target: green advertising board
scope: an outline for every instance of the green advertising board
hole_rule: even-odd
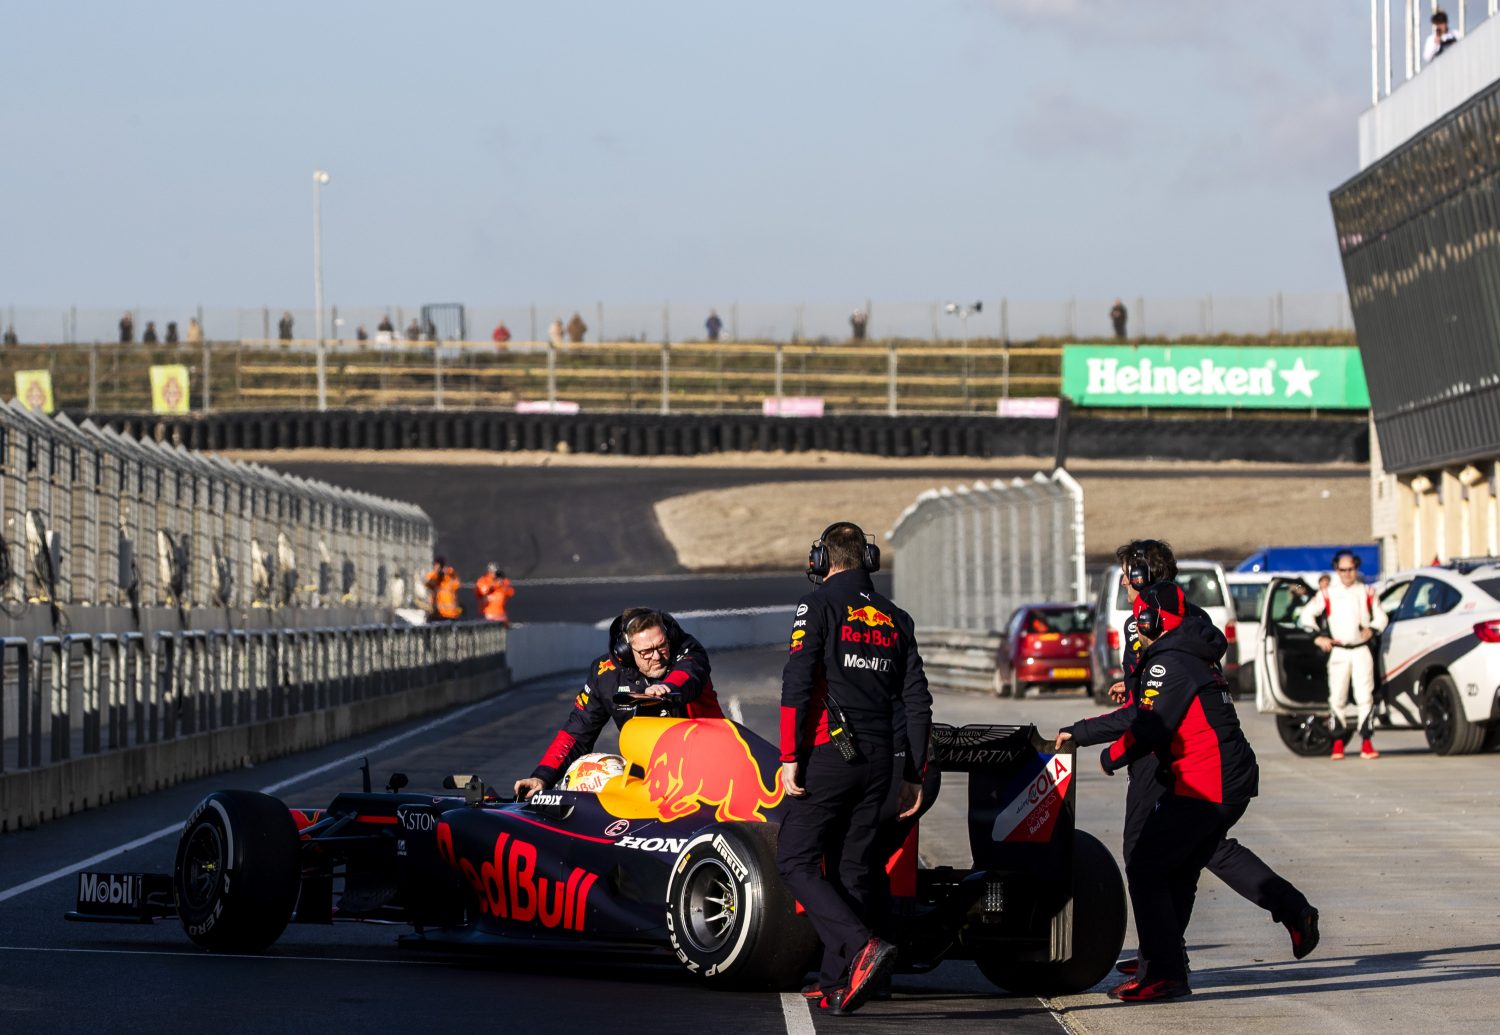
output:
[[[1062,393],[1079,406],[1317,409],[1367,409],[1370,405],[1359,349],[1352,347],[1127,346],[1068,344],[1063,349]]]

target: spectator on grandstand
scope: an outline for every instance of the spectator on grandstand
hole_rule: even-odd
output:
[[[179,343],[179,337],[177,325],[175,321],[169,321],[166,325],[164,340],[166,344],[174,345]]]
[[[18,344],[18,338],[13,325],[7,325],[3,338],[4,345],[14,345]]]
[[[572,343],[583,343],[588,329],[580,314],[576,310],[567,324],[567,334]]]
[[[864,308],[858,308],[850,316],[852,335],[853,341],[864,341],[867,335],[869,315]]]
[[[492,334],[493,341],[498,344],[510,341],[512,336],[508,327],[502,320],[495,328]]]
[[[127,310],[119,321],[119,342],[123,344],[128,344],[134,342],[134,327],[132,314]]]
[[[288,342],[292,340],[294,323],[292,315],[289,311],[284,311],[278,323],[278,331],[279,339],[284,342]]]
[[[723,321],[712,307],[705,323],[705,328],[710,342],[718,342],[723,325]]]
[[[406,329],[405,335],[408,340],[413,342],[421,340],[422,335],[421,328],[417,319],[414,316]]]
[[[1431,17],[1433,33],[1425,42],[1423,57],[1424,63],[1429,63],[1460,39],[1459,34],[1450,30],[1447,15],[1443,10],[1436,10]]]
[[[554,347],[563,344],[564,338],[564,326],[560,317],[553,320],[549,325],[548,330],[549,341]]]
[[[361,343],[368,342],[368,333],[362,323],[357,326],[356,333],[356,341]]]
[[[385,314],[381,320],[377,327],[377,331],[389,334],[394,333],[394,327],[389,314]]]
[[[154,321],[148,321],[144,332],[141,339],[143,344],[157,344],[159,340],[155,326]]]
[[[1116,298],[1109,314],[1116,340],[1125,340],[1127,336],[1126,328],[1128,313],[1120,298]]]
[[[423,336],[426,340],[434,342],[438,341],[438,336],[436,328],[432,321],[429,318],[425,323],[423,332]]]
[[[187,343],[190,345],[201,345],[204,339],[202,330],[200,325],[196,318],[190,318],[187,331]]]

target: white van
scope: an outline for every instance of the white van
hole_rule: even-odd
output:
[[[1239,661],[1237,620],[1228,582],[1222,566],[1213,560],[1178,560],[1177,582],[1189,602],[1203,609],[1229,642],[1224,661],[1224,670],[1231,686],[1237,686]],[[1096,619],[1094,643],[1093,690],[1095,698],[1102,702],[1107,700],[1108,687],[1121,678],[1122,628],[1131,608],[1125,587],[1121,583],[1119,566],[1112,565],[1101,575],[1096,601]]]

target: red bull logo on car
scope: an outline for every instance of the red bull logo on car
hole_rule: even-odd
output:
[[[481,912],[492,917],[526,923],[536,923],[543,927],[579,931],[585,930],[587,899],[599,875],[580,868],[565,867],[566,872],[550,877],[538,875],[538,849],[529,843],[502,832],[496,839],[492,858],[482,861],[477,868],[468,858],[456,859],[451,828],[447,822],[438,822],[436,837],[439,857],[458,870],[476,894]]]
[[[858,609],[846,606],[848,616],[847,621],[851,623],[858,621],[870,627],[884,626],[894,628],[894,621],[889,615],[879,610],[872,605],[865,605]]]
[[[766,821],[763,810],[778,805],[785,796],[778,770],[773,787],[766,787],[754,756],[737,727],[723,720],[679,720],[656,739],[645,772],[645,784],[660,818],[669,822],[697,812],[702,805],[715,805],[715,819],[725,822]]]
[[[1008,803],[997,815],[992,830],[992,840],[996,842],[1045,842],[1050,840],[1069,788],[1073,773],[1073,759],[1065,754],[1049,755],[1038,755],[1040,766],[1028,766],[1021,779],[1007,787]]]

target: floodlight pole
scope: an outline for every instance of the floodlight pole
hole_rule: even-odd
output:
[[[313,176],[314,231],[313,242],[315,282],[315,334],[317,341],[316,365],[317,407],[320,412],[327,410],[326,375],[326,354],[324,337],[323,286],[321,240],[321,187],[329,181],[329,173],[320,169],[315,169]]]

